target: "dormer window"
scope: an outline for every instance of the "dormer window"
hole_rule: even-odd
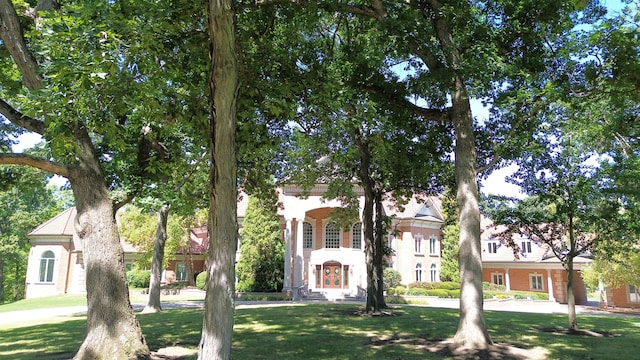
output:
[[[525,240],[521,242],[521,246],[520,251],[522,254],[528,254],[532,253],[532,250],[531,241],[527,240]]]
[[[488,253],[492,253],[493,254],[497,253],[497,249],[499,248],[499,244],[497,242],[493,241],[487,243],[488,247]]]

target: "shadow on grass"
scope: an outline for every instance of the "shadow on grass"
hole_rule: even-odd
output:
[[[495,345],[487,350],[476,351],[460,348],[448,341],[455,333],[458,323],[458,310],[410,306],[395,306],[388,309],[389,316],[361,316],[362,306],[349,304],[311,304],[294,306],[276,306],[236,309],[232,356],[236,359],[347,359],[499,359],[516,359],[537,358],[582,359],[634,359],[640,351],[640,326],[636,318],[585,316],[579,318],[581,329],[593,331],[600,329],[620,336],[602,337],[566,335],[559,331],[544,332],[539,329],[562,329],[567,322],[566,316],[499,312],[485,312],[488,330]],[[71,358],[81,343],[85,329],[85,317],[73,317],[63,322],[19,327],[0,330],[0,358],[21,360],[32,359],[46,360]],[[203,309],[186,308],[182,309],[168,309],[156,314],[137,315],[149,348],[157,354],[159,349],[176,348],[194,351],[198,347],[202,325]],[[155,359],[195,359],[195,355],[174,355],[161,356]]]

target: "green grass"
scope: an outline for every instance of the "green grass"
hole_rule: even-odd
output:
[[[51,308],[86,305],[86,294],[62,294],[64,295],[59,295],[39,298],[25,299],[6,304],[0,305],[0,313],[12,311],[18,311],[45,308]]]
[[[279,304],[274,306],[236,309],[232,356],[236,359],[420,359],[444,359],[449,357],[426,350],[439,341],[453,336],[457,328],[458,310],[411,306],[394,306],[389,310],[393,316],[368,317],[359,315],[362,306],[345,304],[309,304],[301,305]],[[640,317],[578,316],[581,329],[610,332],[612,336],[598,337],[565,334],[540,331],[544,328],[564,328],[566,323],[566,315],[549,315],[502,312],[486,312],[487,326],[493,341],[527,349],[538,347],[545,349],[547,359],[635,359],[640,351]],[[85,331],[85,317],[68,317],[62,322],[0,328],[0,358],[21,360],[37,358],[41,360],[71,358],[80,345]],[[200,338],[203,309],[174,309],[155,314],[137,315],[151,350],[175,346],[196,349]]]

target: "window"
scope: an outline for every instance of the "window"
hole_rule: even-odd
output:
[[[520,252],[523,254],[527,254],[532,252],[531,243],[531,241],[522,241],[521,244]]]
[[[187,267],[185,263],[178,263],[176,266],[176,281],[187,281],[187,277],[188,273],[187,271]]]
[[[132,263],[125,263],[125,271],[127,272],[133,270],[134,266],[134,264]]]
[[[433,236],[432,235],[429,239],[429,253],[432,255],[437,255],[437,238]]]
[[[53,271],[55,260],[55,254],[51,251],[45,251],[42,255],[40,261],[39,282],[53,282]]]
[[[430,282],[438,282],[437,269],[437,267],[435,263],[430,265]]]
[[[491,253],[497,253],[497,251],[498,247],[499,247],[497,242],[490,242],[486,245],[488,245],[488,252]]]
[[[313,230],[312,225],[308,222],[304,222],[303,225],[303,248],[313,248]]]
[[[542,290],[544,289],[542,281],[542,277],[543,276],[534,274],[530,276],[531,282],[531,289],[534,290]]]
[[[422,264],[418,263],[415,268],[416,282],[421,282],[422,280],[422,272],[423,272],[422,268]]]
[[[340,232],[338,226],[334,223],[331,222],[326,225],[325,232],[325,248],[340,248]]]
[[[393,235],[389,235],[388,238],[388,245],[390,249],[395,250],[395,237]]]
[[[352,229],[352,248],[357,249],[361,249],[362,247],[362,224],[363,223],[359,222],[355,224],[354,225]]]
[[[416,235],[415,237],[414,235],[415,249],[415,253],[420,254],[422,253],[422,243],[423,237],[420,235]]]
[[[632,302],[640,302],[640,295],[638,292],[639,289],[632,285],[630,285],[628,286],[629,290],[629,301]]]
[[[504,285],[503,278],[503,274],[501,273],[493,273],[491,274],[492,282],[493,284],[498,285]]]

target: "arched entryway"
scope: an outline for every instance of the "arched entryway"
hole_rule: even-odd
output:
[[[348,265],[342,265],[341,263],[334,261],[326,262],[324,264],[316,266],[316,273],[322,275],[317,279],[321,279],[320,284],[322,288],[327,289],[337,289],[348,288],[349,274],[349,269]]]

